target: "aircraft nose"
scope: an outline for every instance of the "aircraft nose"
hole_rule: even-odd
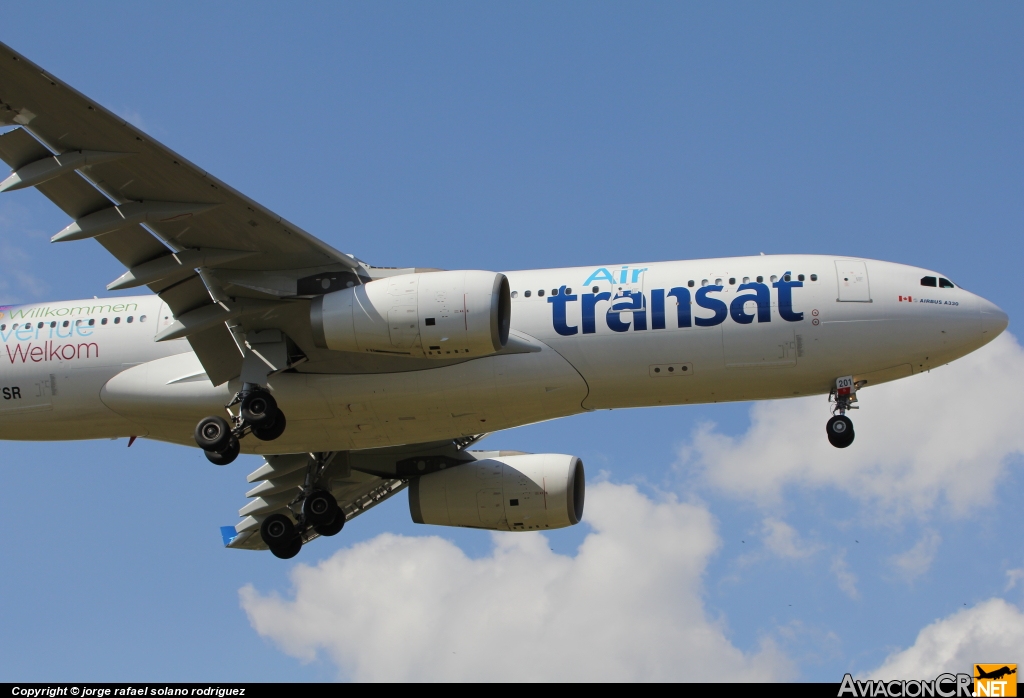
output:
[[[979,303],[981,315],[982,332],[985,342],[990,341],[1003,332],[1008,325],[1008,316],[1004,311],[993,303],[981,298]]]

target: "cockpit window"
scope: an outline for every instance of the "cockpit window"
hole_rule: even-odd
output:
[[[921,285],[928,287],[937,287],[937,281],[936,277],[930,276],[926,276],[921,279]]]
[[[945,278],[939,277],[939,288],[955,288],[955,285],[949,280]]]

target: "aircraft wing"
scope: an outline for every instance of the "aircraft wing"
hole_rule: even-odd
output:
[[[0,136],[0,156],[15,172],[0,184],[0,191],[34,186],[70,216],[73,222],[54,238],[58,242],[92,237],[129,269],[109,286],[111,290],[146,285],[164,300],[178,319],[177,334],[188,338],[214,385],[239,375],[241,352],[226,322],[245,313],[264,312],[312,287],[319,294],[345,283],[360,266],[358,259],[336,250],[206,172],[0,43],[0,126],[21,126]]]
[[[304,454],[267,456],[263,465],[248,477],[256,485],[246,494],[252,500],[238,511],[243,520],[234,527],[222,527],[226,547],[255,550],[268,550],[259,533],[260,522],[269,515],[286,511],[286,507],[298,497],[306,475],[306,466],[312,456]],[[404,489],[409,479],[376,475],[352,469],[345,462],[343,453],[341,461],[329,464],[324,478],[348,521]],[[303,537],[304,544],[320,536],[311,529]]]
[[[263,464],[247,477],[254,486],[245,494],[251,501],[239,510],[240,522],[234,527],[226,526],[221,529],[225,545],[231,548],[262,550],[268,549],[259,532],[260,523],[271,514],[288,512],[289,505],[297,502],[306,478],[308,469],[319,457],[324,464],[315,487],[329,490],[345,514],[348,521],[403,490],[413,477],[474,460],[476,456],[465,450],[487,435],[479,434],[458,439],[360,451],[312,454],[306,453],[265,456]],[[310,529],[303,537],[304,543],[319,536]]]

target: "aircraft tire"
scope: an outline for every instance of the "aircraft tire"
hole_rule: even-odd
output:
[[[303,515],[307,524],[314,526],[329,525],[334,522],[339,510],[336,500],[329,492],[322,490],[315,490],[304,499],[302,506]]]
[[[240,453],[240,444],[237,438],[231,437],[228,447],[224,451],[220,452],[205,450],[204,453],[209,461],[214,464],[220,466],[226,465],[234,461]]]
[[[284,514],[272,514],[261,523],[260,530],[261,539],[273,550],[278,549],[283,550],[289,546],[294,539],[299,539],[298,533],[292,520]]]
[[[294,557],[301,551],[302,545],[302,540],[300,536],[295,536],[294,539],[283,547],[272,547],[271,551],[274,556],[280,559],[289,559]]]
[[[205,451],[223,452],[228,448],[233,437],[230,426],[224,418],[217,416],[210,416],[201,420],[197,425],[194,432],[194,437],[197,445]]]
[[[837,448],[845,448],[849,446],[853,443],[855,436],[852,420],[844,415],[836,415],[829,420],[826,427],[827,436],[830,444]]]
[[[333,521],[329,524],[314,526],[314,529],[319,535],[329,537],[335,535],[341,531],[344,525],[346,518],[344,513],[339,507],[338,510]]]
[[[268,424],[252,428],[252,434],[258,439],[265,441],[272,441],[280,437],[283,433],[286,427],[286,420],[283,412],[275,408],[275,414],[272,422]]]
[[[241,400],[240,413],[245,422],[254,428],[269,424],[274,421],[275,415],[279,412],[276,401],[270,393],[262,390],[256,390],[251,392]]]

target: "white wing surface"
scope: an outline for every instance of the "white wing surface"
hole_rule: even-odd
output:
[[[20,126],[0,136],[0,156],[15,172],[0,184],[0,191],[34,186],[72,218],[72,223],[54,237],[55,242],[94,238],[129,269],[126,274],[110,284],[111,290],[145,285],[165,299],[181,325],[179,335],[187,337],[215,385],[239,375],[241,354],[225,321],[249,313],[273,311],[281,299],[302,297],[307,287],[320,294],[332,284],[342,287],[360,265],[357,259],[334,249],[183,158],[4,45],[0,43],[0,126]]]

